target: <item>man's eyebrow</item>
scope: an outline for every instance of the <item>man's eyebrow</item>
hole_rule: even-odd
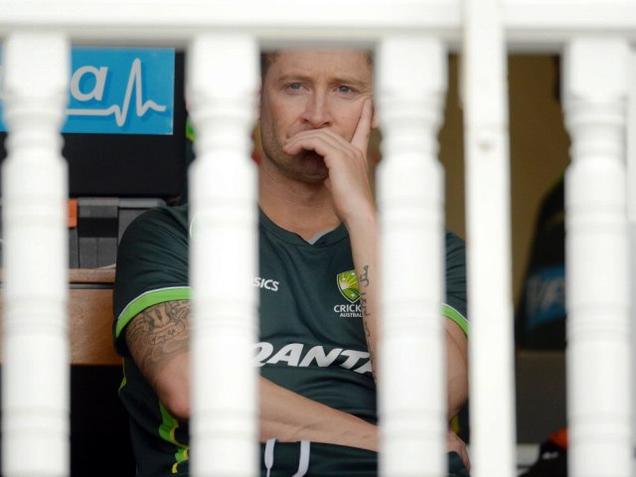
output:
[[[299,74],[293,73],[289,74],[286,74],[279,77],[278,80],[279,82],[296,81],[300,80],[301,81],[311,81],[311,77],[298,73]]]
[[[333,84],[342,84],[352,86],[360,91],[364,91],[372,89],[373,85],[369,82],[352,76],[340,76],[335,78],[330,82]]]
[[[340,77],[336,77],[331,80],[332,83],[352,85],[361,88],[368,88],[372,87],[370,83],[361,79],[353,77],[341,76]]]
[[[354,77],[343,76],[340,76],[329,79],[331,84],[346,84],[355,86],[361,88],[369,88],[372,86],[368,82]],[[278,79],[279,82],[300,81],[312,82],[315,79],[310,76],[300,73],[291,73],[280,76]]]

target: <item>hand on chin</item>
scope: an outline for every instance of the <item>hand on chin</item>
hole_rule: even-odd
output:
[[[300,163],[302,170],[316,181],[325,179],[328,175],[328,169],[322,156],[314,151],[310,150],[304,150],[297,155],[297,159]]]

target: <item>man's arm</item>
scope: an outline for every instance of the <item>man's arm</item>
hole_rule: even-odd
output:
[[[189,401],[189,341],[190,325],[189,321],[190,305],[189,300],[178,300],[165,302],[145,309],[131,320],[125,331],[126,344],[136,364],[163,404],[174,416],[184,419],[189,417],[190,412]]]
[[[358,280],[362,318],[362,322],[374,376],[377,380],[378,373],[377,350],[378,335],[377,312],[377,287],[378,283],[377,262],[377,226],[375,213],[362,216],[350,221],[347,227],[350,235],[354,265]]]
[[[135,317],[126,329],[126,342],[135,362],[166,408],[176,417],[186,420],[190,415],[189,325],[190,303],[186,300],[165,302],[148,308]],[[305,440],[343,445],[377,451],[377,427],[361,419],[299,395],[261,377],[259,381],[260,403],[260,440],[265,441],[274,437],[283,442]]]
[[[350,236],[354,267],[358,280],[362,313],[362,320],[374,375],[377,379],[377,355],[378,329],[376,321],[377,293],[377,215],[369,175],[369,169],[366,157],[373,116],[372,100],[363,94],[360,117],[350,142],[328,128],[308,130],[297,133],[286,142],[282,150],[289,154],[297,154],[303,150],[313,150],[323,157],[325,164],[329,170],[329,176],[325,181],[325,187],[330,191],[336,215],[346,227]]]
[[[375,377],[377,378],[377,371],[376,346],[378,338],[377,323],[377,285],[378,281],[377,264],[377,227],[374,216],[362,216],[351,222],[348,226],[352,246],[354,265],[358,278],[363,319],[363,324]],[[447,392],[448,414],[449,419],[457,415],[466,401],[468,394],[468,375],[467,338],[463,331],[454,321],[444,318],[446,358],[447,368]]]
[[[322,156],[329,171],[329,176],[325,183],[332,196],[334,207],[337,215],[347,228],[350,238],[354,266],[358,280],[362,313],[362,320],[374,375],[376,380],[379,366],[377,354],[378,330],[377,318],[378,300],[378,234],[377,215],[369,175],[367,151],[373,119],[372,99],[366,98],[363,103],[358,123],[350,142],[327,128],[300,132],[288,140],[284,147],[284,151],[293,155],[304,149],[315,151]],[[467,395],[467,364],[466,339],[460,328],[453,322],[446,320],[446,341],[448,372],[448,409],[450,417],[454,416],[465,402]]]
[[[449,419],[457,415],[465,403],[468,396],[468,376],[467,339],[462,329],[453,321],[449,319],[445,319],[446,354],[447,372],[447,410]],[[453,451],[458,453],[467,469],[470,470],[470,459],[465,444],[459,437],[449,430],[447,436],[447,447],[449,451]]]
[[[447,375],[447,386],[448,416],[451,418],[458,414],[465,403],[468,396],[468,355],[467,340],[466,336],[460,327],[453,321],[449,319],[445,319],[445,324]]]
[[[374,375],[377,381],[378,369],[377,345],[379,338],[377,320],[378,298],[378,240],[377,217],[368,170],[367,151],[373,116],[372,101],[365,98],[358,124],[350,142],[326,128],[301,132],[290,138],[284,146],[284,152],[294,155],[304,149],[314,151],[322,156],[329,170],[329,177],[324,183],[331,193],[336,214],[347,228],[350,237],[354,266],[358,280],[362,310],[362,320]],[[446,320],[445,329],[448,370],[447,375],[448,418],[457,414],[467,399],[467,356],[466,337],[456,324]],[[468,467],[469,463],[464,443],[450,431],[448,437],[448,448],[458,452]]]

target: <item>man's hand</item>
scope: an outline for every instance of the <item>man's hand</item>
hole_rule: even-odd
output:
[[[372,120],[372,105],[370,99],[366,99],[363,105],[360,118],[352,138],[350,142],[336,133],[326,128],[307,130],[296,134],[285,143],[283,149],[286,154],[294,155],[306,150],[313,151],[323,157],[325,164],[329,171],[329,176],[324,183],[331,193],[337,215],[348,228],[352,221],[362,216],[366,217],[374,215],[375,209],[369,177],[367,158],[367,152]]]
[[[449,430],[447,436],[447,448],[448,452],[456,452],[460,457],[464,465],[469,472],[470,470],[470,461],[466,446],[462,439],[461,439],[453,432]]]
[[[354,266],[358,279],[363,328],[373,370],[373,374],[376,379],[378,374],[377,347],[378,337],[376,312],[377,308],[376,285],[378,281],[377,266],[377,227],[375,207],[369,177],[367,158],[367,151],[372,122],[372,103],[370,99],[365,99],[357,125],[350,142],[334,132],[325,128],[300,132],[292,137],[284,146],[284,152],[291,155],[297,154],[304,150],[311,150],[323,157],[325,164],[329,171],[329,176],[324,183],[331,193],[335,211],[339,218],[346,226],[350,236]]]

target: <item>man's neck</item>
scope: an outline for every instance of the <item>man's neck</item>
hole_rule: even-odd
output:
[[[262,163],[259,172],[259,205],[268,218],[282,228],[299,235],[304,239],[308,241],[319,235],[335,228],[341,223],[334,211],[331,195],[323,183],[309,184],[288,178],[276,170]]]

